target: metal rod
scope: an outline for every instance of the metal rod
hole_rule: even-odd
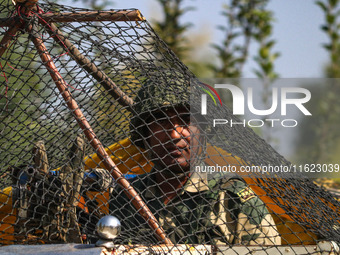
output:
[[[131,107],[133,104],[133,99],[126,95],[107,75],[85,56],[77,49],[77,47],[72,44],[63,34],[53,23],[48,24],[44,22],[40,22],[46,28],[49,33],[59,45],[67,51],[72,58],[78,63],[80,67],[84,69],[100,83],[108,92],[111,96],[117,100],[119,104],[123,105],[128,107],[127,110],[131,111]]]
[[[121,21],[145,21],[145,19],[142,15],[139,10],[132,10],[130,11],[93,11],[81,12],[73,13],[75,12],[55,13],[44,13],[38,15],[47,22],[74,22],[97,21],[110,21],[114,22]],[[13,22],[19,19],[18,17],[12,17],[8,18],[0,18],[0,27],[9,27],[13,25]]]
[[[46,21],[49,22],[75,22],[96,21],[110,21],[114,22],[119,21],[144,21],[145,19],[141,14],[139,10],[128,10],[124,11],[92,11],[72,13],[48,13],[39,15]]]
[[[55,65],[47,49],[39,35],[33,31],[32,24],[27,28],[31,35],[32,40],[38,52],[43,63],[47,69],[69,108],[73,113],[79,125],[92,146],[95,150],[97,154],[103,162],[106,168],[123,188],[125,193],[136,209],[146,221],[154,232],[158,239],[162,241],[166,244],[172,244],[171,240],[167,238],[165,233],[155,217],[138,194],[135,190],[125,178],[107,153],[104,147],[96,136],[90,125],[83,114],[77,103],[68,90],[67,85]]]
[[[39,14],[41,18],[48,22],[77,22],[98,21],[110,21],[114,22],[123,21],[145,21],[145,18],[141,14],[139,10],[133,10],[129,11],[128,10],[124,11],[91,11],[72,13],[53,13]],[[0,18],[0,27],[5,27],[12,26],[14,21],[18,20],[18,17],[12,17],[8,18]]]
[[[119,104],[127,107],[127,110],[131,111],[131,107],[133,104],[133,100],[122,91],[109,77],[77,49],[62,33],[53,23],[50,24],[46,23],[46,17],[42,15],[44,17],[40,22],[45,26],[47,30],[50,34],[60,46],[70,53],[69,55],[83,68],[101,84],[108,92],[111,96],[117,100]],[[123,17],[129,17],[133,19],[143,20],[139,11],[135,10],[133,11],[122,11],[114,12],[110,11],[106,12],[103,12],[103,17],[109,16],[114,17],[119,20],[123,20],[122,16]],[[6,50],[9,45],[10,40],[13,36],[19,29],[14,26],[7,31],[5,35],[2,39],[0,46],[0,58]],[[87,12],[91,18],[94,14],[98,14],[98,12]],[[11,21],[20,22],[17,17],[13,17]],[[75,13],[69,13],[76,16],[78,15]],[[53,14],[44,14],[47,15],[55,15]],[[59,15],[65,15],[64,13]]]

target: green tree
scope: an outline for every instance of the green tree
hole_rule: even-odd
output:
[[[254,15],[257,15],[256,23],[254,31],[253,36],[255,40],[259,45],[257,55],[253,58],[257,64],[257,68],[253,71],[260,80],[263,88],[262,97],[262,101],[266,109],[270,108],[271,104],[270,105],[271,90],[271,86],[278,77],[278,73],[274,69],[275,60],[281,55],[277,52],[273,52],[273,49],[276,43],[276,42],[272,37],[272,32],[273,28],[272,24],[274,19],[271,11],[265,9],[266,7],[264,4],[260,9],[254,10]],[[269,144],[277,143],[278,141],[274,139],[271,132],[272,128],[270,122],[264,122],[266,127],[261,129],[261,135]],[[264,116],[263,120],[269,117],[268,116]]]
[[[254,57],[257,67],[254,72],[261,81],[263,85],[263,89],[262,100],[264,105],[268,106],[270,102],[270,86],[278,76],[274,69],[274,62],[279,56],[279,52],[272,52],[276,42],[272,38],[272,33],[273,13],[267,9],[268,0],[261,0],[253,1],[247,0],[237,1],[231,0],[229,3],[224,5],[222,14],[226,20],[226,25],[219,26],[218,29],[225,33],[225,38],[221,44],[214,44],[213,46],[217,51],[219,62],[210,66],[214,73],[214,77],[219,78],[235,78],[236,84],[238,78],[242,77],[244,65],[250,57]],[[258,45],[258,53],[254,56],[250,56],[249,49],[251,45]],[[269,132],[269,128],[260,134],[270,143],[272,139]],[[230,94],[220,91],[225,102],[231,102]]]
[[[332,78],[340,78],[340,19],[340,0],[325,0],[323,1],[317,1],[316,3],[324,13],[325,21],[321,28],[327,35],[330,41],[322,46],[329,52],[330,62],[326,69],[326,76]]]
[[[188,12],[194,9],[191,7],[183,8],[184,0],[157,0],[161,7],[163,16],[164,16],[162,20],[153,22],[153,27],[156,32],[160,37],[169,47],[177,56],[180,59],[185,62],[189,48],[188,44],[188,40],[186,36],[186,33],[192,24],[189,23],[183,24],[179,20]]]
[[[263,19],[258,10],[264,8],[268,1],[266,0],[245,0],[239,1],[235,0],[231,0],[229,4],[224,4],[222,14],[226,19],[226,25],[219,26],[218,29],[225,33],[225,38],[221,44],[213,44],[213,47],[217,50],[218,58],[220,63],[210,66],[216,77],[223,78],[231,78],[240,77],[242,74],[243,68],[248,58],[250,45],[255,35],[259,35],[259,26]]]
[[[310,89],[313,97],[313,103],[308,106],[313,114],[313,118],[304,118],[301,124],[299,139],[297,145],[297,149],[299,157],[297,160],[303,163],[309,162],[312,163],[329,163],[334,158],[338,158],[339,151],[337,149],[340,142],[339,130],[340,126],[340,106],[338,100],[338,96],[340,92],[340,84],[338,80],[331,80],[325,84],[316,84]],[[315,2],[324,13],[324,22],[320,29],[325,32],[329,41],[323,45],[324,49],[329,53],[329,63],[325,69],[325,78],[340,78],[340,43],[339,39],[340,33],[340,0],[324,0]]]

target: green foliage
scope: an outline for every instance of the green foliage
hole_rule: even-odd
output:
[[[326,70],[326,76],[332,78],[340,78],[340,43],[339,39],[340,29],[340,7],[339,9],[340,1],[338,0],[326,0],[324,1],[317,1],[316,3],[321,9],[324,12],[325,22],[321,27],[322,31],[326,33],[329,39],[329,42],[324,44],[323,46],[329,54],[330,59],[330,63]]]
[[[263,93],[262,100],[265,105],[269,105],[270,92],[269,92],[270,86],[278,76],[274,69],[274,62],[281,55],[277,52],[272,52],[276,42],[271,38],[273,29],[272,24],[274,19],[272,12],[266,9],[268,0],[261,0],[253,1],[243,0],[241,1],[232,1],[227,5],[223,6],[224,10],[222,14],[226,19],[228,25],[220,26],[217,28],[225,33],[225,38],[222,44],[214,44],[213,46],[217,51],[220,63],[215,65],[210,66],[217,78],[238,78],[242,76],[243,66],[249,58],[249,49],[250,45],[255,43],[259,46],[257,54],[254,59],[259,67],[253,71],[262,82],[263,86]],[[261,134],[265,137],[267,141],[270,141],[269,129]],[[231,101],[225,93],[221,92],[225,101]]]
[[[278,78],[278,74],[275,72],[274,67],[275,60],[280,56],[280,53],[273,51],[276,41],[271,38],[273,29],[272,24],[274,20],[272,11],[266,10],[266,5],[262,5],[260,9],[255,10],[254,12],[257,18],[253,36],[255,40],[259,46],[257,54],[254,59],[257,64],[257,68],[253,71],[256,75],[261,81],[263,89],[262,96],[262,101],[266,109],[270,108],[271,86],[276,79]],[[261,136],[268,142],[272,144],[278,142],[272,136],[272,128],[268,122],[263,122],[266,123],[266,127],[261,129]],[[269,117],[268,116],[264,116],[263,120]]]
[[[153,23],[153,27],[162,40],[166,41],[165,42],[176,55],[183,61],[187,58],[188,49],[188,40],[185,35],[185,34],[191,26],[192,24],[188,23],[184,24],[181,24],[180,20],[183,15],[194,9],[191,7],[183,8],[182,6],[185,0],[156,0],[161,6],[164,17],[161,21],[157,21]]]
[[[299,138],[297,142],[297,149],[299,153],[297,160],[303,163],[309,162],[316,163],[331,163],[334,157],[339,158],[338,150],[340,142],[339,130],[340,126],[340,106],[338,98],[340,91],[340,84],[336,79],[325,84],[316,84],[310,88],[313,98],[313,104],[307,105],[313,115],[313,119],[308,118],[304,118],[300,126],[300,131]],[[340,78],[340,43],[339,39],[340,31],[340,13],[339,0],[324,0],[316,2],[324,14],[324,24],[321,25],[321,30],[326,33],[329,41],[323,45],[324,49],[329,53],[329,63],[325,69],[325,74],[326,78]]]
[[[319,150],[321,154],[320,160],[324,161],[328,160],[332,157],[332,153],[340,141],[340,137],[338,134],[338,129],[340,125],[340,105],[338,100],[338,96],[340,92],[340,83],[335,81],[324,87],[325,92],[324,97],[320,99],[319,112],[318,118],[323,120],[323,125],[315,128],[319,138],[320,138],[316,145],[316,150]],[[329,63],[325,69],[326,77],[329,78],[340,78],[340,42],[339,38],[340,34],[340,0],[328,0],[324,1],[317,1],[317,3],[324,12],[325,23],[322,27],[322,29],[327,35],[329,39],[328,43],[324,44],[324,47],[329,55]],[[327,148],[327,152],[322,148]]]
[[[221,63],[217,65],[211,65],[210,67],[214,72],[216,77],[227,77],[229,78],[240,77],[242,74],[243,67],[248,58],[250,44],[253,39],[259,40],[261,36],[266,36],[267,34],[271,34],[271,27],[270,22],[271,17],[269,12],[263,11],[263,9],[267,2],[266,0],[247,0],[237,1],[233,0],[223,6],[224,11],[221,13],[226,19],[226,25],[217,28],[225,33],[225,38],[222,44],[214,44],[213,46],[217,51],[218,57]],[[264,50],[261,54],[267,54]],[[270,68],[268,65],[264,68]]]

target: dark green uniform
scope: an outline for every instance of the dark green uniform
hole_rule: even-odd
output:
[[[280,244],[280,238],[274,222],[265,205],[243,181],[238,179],[230,179],[222,176],[216,179],[209,180],[201,173],[194,173],[176,197],[165,205],[161,199],[162,195],[156,183],[154,172],[146,175],[142,175],[133,181],[133,185],[157,219],[173,243],[188,244],[234,244],[257,245],[267,245]],[[119,218],[122,224],[122,238],[132,243],[157,243],[153,233],[150,228],[136,211],[123,192],[118,188],[113,194],[110,206],[111,214]]]
[[[157,219],[173,243],[204,244],[230,244],[267,245],[280,244],[280,238],[274,222],[265,205],[241,179],[231,179],[222,175],[217,178],[208,181],[207,176],[202,173],[194,173],[178,193],[178,195],[165,205],[163,201],[162,194],[155,180],[155,169],[151,173],[137,177],[133,182],[133,186]],[[150,131],[146,126],[149,118],[162,111],[166,114],[166,110],[181,107],[187,109],[188,113],[193,111],[190,107],[190,81],[178,72],[170,72],[166,71],[159,73],[158,79],[150,79],[141,87],[135,99],[133,115],[130,121],[131,139],[135,145],[145,149],[148,142],[145,137],[150,136]],[[151,243],[157,243],[154,233],[137,212],[122,190],[118,188],[113,192],[110,207],[111,214],[119,218],[122,223],[122,239],[136,244]],[[158,171],[166,172],[169,170],[158,167]],[[148,154],[153,155],[152,147]],[[204,148],[205,141],[201,142]]]

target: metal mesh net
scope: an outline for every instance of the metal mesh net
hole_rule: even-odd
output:
[[[199,104],[202,85],[161,40],[137,10],[113,10],[100,12],[62,6],[47,2],[16,4],[1,0],[0,29],[1,33],[0,144],[0,244],[89,243],[94,243],[99,239],[94,228],[101,216],[112,214],[122,222],[122,233],[112,242],[123,245],[152,247],[160,243],[215,245],[223,245],[232,250],[234,245],[258,245],[264,250],[276,245],[310,245],[322,240],[340,242],[339,203],[333,196],[308,179],[289,175],[271,176],[245,176],[224,174],[220,171],[210,174],[202,170],[215,165],[239,167],[257,165],[290,166],[288,162],[251,130],[243,127],[211,129],[207,127],[210,118],[199,115]],[[233,118],[231,112],[224,106],[214,111],[214,116]]]

